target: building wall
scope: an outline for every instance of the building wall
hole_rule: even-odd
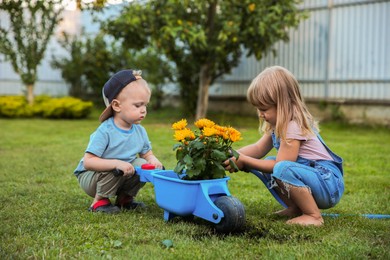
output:
[[[63,20],[57,28],[55,33],[51,39],[45,52],[45,56],[38,67],[37,75],[38,79],[36,82],[34,89],[34,94],[38,95],[43,94],[54,96],[63,96],[68,94],[68,86],[61,77],[61,70],[53,69],[50,64],[53,56],[58,57],[68,55],[66,51],[62,48],[58,42],[58,40],[61,36],[61,32],[64,31],[68,33],[76,34],[80,32],[80,12],[67,10],[63,14]],[[22,83],[18,74],[15,73],[9,61],[4,61],[4,56],[0,54],[0,95],[22,95],[25,91],[25,87]],[[0,12],[1,25],[8,29],[9,23],[8,14],[4,12]]]
[[[219,79],[210,89],[210,109],[217,109],[228,106],[241,108],[238,110],[246,113],[254,109],[249,108],[245,109],[245,99],[246,91],[252,79],[265,68],[274,65],[281,65],[290,70],[297,78],[300,83],[303,95],[308,102],[314,105],[321,101],[326,100],[335,106],[340,106],[347,119],[358,122],[373,121],[390,125],[390,25],[390,1],[370,0],[306,0],[299,8],[309,11],[309,18],[301,23],[297,29],[290,29],[290,42],[278,42],[275,46],[278,55],[266,54],[262,60],[258,61],[253,57],[243,57],[239,66],[233,70],[231,74]],[[320,118],[328,117],[331,112],[324,110],[315,109]]]
[[[390,127],[390,107],[389,103],[375,102],[377,101],[371,102],[366,101],[362,102],[337,101],[325,102],[319,102],[314,100],[306,99],[306,103],[309,110],[316,119],[320,121],[338,120],[342,120],[350,123],[357,124],[380,125]],[[214,96],[210,98],[209,107],[209,111],[220,112],[228,112],[236,114],[257,116],[255,108],[246,101],[244,97],[225,97],[223,98]],[[169,104],[173,104],[171,99]]]
[[[302,8],[309,11],[309,18],[301,23],[298,28],[290,30],[290,39],[289,43],[279,42],[274,46],[278,53],[276,57],[269,53],[259,62],[253,57],[247,58],[243,57],[241,64],[230,74],[217,81],[212,88],[211,95],[216,96],[229,96],[244,95],[251,80],[266,67],[274,65],[280,65],[285,67],[295,74],[301,85],[305,97],[317,99],[380,100],[390,101],[390,1],[328,0],[310,0],[303,3]]]

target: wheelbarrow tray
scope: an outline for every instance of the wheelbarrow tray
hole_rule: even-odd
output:
[[[167,221],[176,216],[185,216],[194,215],[214,223],[219,223],[224,216],[223,212],[213,203],[219,196],[231,196],[231,195],[227,187],[227,182],[231,178],[227,177],[219,179],[205,180],[182,180],[174,171],[166,170],[156,171],[152,172],[156,203],[160,208],[164,209],[164,219]]]

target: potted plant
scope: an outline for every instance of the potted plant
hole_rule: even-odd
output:
[[[174,132],[174,139],[180,143],[174,145],[173,149],[176,150],[177,165],[173,170],[184,179],[189,180],[203,180],[223,178],[226,176],[225,169],[222,163],[234,155],[237,159],[239,155],[232,147],[233,143],[241,139],[241,133],[232,127],[221,126],[208,119],[204,118],[195,122],[196,130],[194,131],[187,127],[187,120],[183,119],[171,125]],[[230,159],[230,166],[238,170],[236,164]]]

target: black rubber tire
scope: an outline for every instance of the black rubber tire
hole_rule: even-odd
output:
[[[223,233],[225,234],[230,233],[239,232],[243,230],[246,222],[245,209],[241,202],[237,198],[230,196],[221,196],[214,201],[214,203],[224,214],[224,216],[219,223],[215,225],[215,228],[218,233]]]

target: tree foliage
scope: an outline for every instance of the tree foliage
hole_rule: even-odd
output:
[[[306,15],[297,9],[298,0],[233,0],[229,1],[209,0],[156,0],[144,1],[140,0],[131,2],[122,12],[119,17],[109,20],[104,27],[106,31],[118,39],[122,39],[125,46],[135,49],[141,49],[147,46],[151,46],[174,63],[177,71],[177,80],[181,88],[181,95],[187,108],[193,113],[196,106],[196,118],[204,117],[207,111],[208,99],[208,88],[215,80],[225,74],[230,73],[232,68],[237,66],[243,54],[254,55],[258,60],[264,54],[272,49],[273,44],[280,40],[288,41],[288,28],[297,26],[299,22]]]
[[[76,5],[79,10],[98,10],[98,11],[102,10],[109,1],[107,0],[94,0],[90,1],[76,0]]]
[[[62,70],[62,77],[71,85],[70,94],[77,97],[86,97],[86,95],[100,98],[102,87],[111,75],[122,69],[142,69],[144,77],[153,89],[153,107],[157,108],[161,106],[162,90],[162,84],[172,80],[172,74],[171,69],[167,62],[163,60],[161,56],[156,53],[155,49],[147,48],[137,51],[125,48],[108,37],[106,37],[102,34],[98,34],[92,37],[78,37],[65,34],[61,42],[62,47],[70,54],[66,57],[57,57],[53,56],[52,67]]]
[[[69,94],[71,96],[78,97],[82,97],[87,91],[87,85],[83,79],[84,57],[84,43],[69,35],[63,32],[63,37],[59,42],[62,47],[69,53],[69,57],[65,57],[53,56],[51,63],[52,67],[61,70],[62,78],[70,85]]]
[[[9,26],[5,25],[4,20],[0,25],[0,53],[3,54],[6,60],[10,61],[13,68],[27,88],[29,103],[32,104],[34,98],[33,91],[34,85],[37,79],[37,69],[43,58],[47,46],[56,26],[61,20],[60,15],[63,9],[61,1],[57,0],[34,1],[26,0],[4,0],[0,2],[0,11],[4,11],[8,14]]]

